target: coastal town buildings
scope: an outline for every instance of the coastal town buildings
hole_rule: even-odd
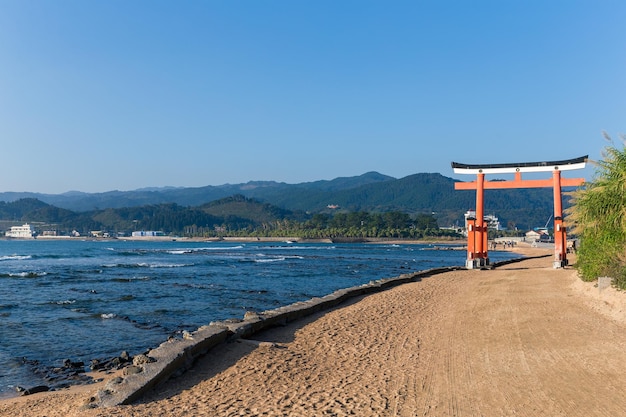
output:
[[[20,226],[12,226],[9,230],[5,232],[5,236],[11,238],[15,238],[30,239],[35,238],[36,234],[35,230],[29,224],[25,223],[24,225]]]

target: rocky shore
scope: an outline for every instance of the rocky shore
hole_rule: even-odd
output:
[[[60,366],[42,366],[39,361],[22,358],[22,365],[28,366],[33,373],[45,381],[45,385],[40,385],[28,387],[20,386],[16,386],[16,392],[23,396],[42,392],[63,390],[72,386],[93,384],[104,380],[106,376],[121,370],[126,375],[140,372],[140,366],[151,361],[147,356],[142,354],[132,357],[124,350],[120,355],[115,357],[102,359],[92,359],[88,365],[82,361],[74,361],[66,358]]]

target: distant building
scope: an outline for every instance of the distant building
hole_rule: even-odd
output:
[[[160,231],[135,231],[133,232],[132,233],[132,237],[152,237],[165,236],[164,232]]]
[[[504,230],[500,223],[498,218],[494,214],[484,215],[484,220],[487,224],[488,229],[497,230]],[[467,230],[468,218],[476,218],[476,210],[469,210],[464,214],[465,222],[465,230]]]
[[[30,239],[35,238],[36,233],[30,225],[27,223],[21,226],[13,226],[5,233],[6,237],[15,238]]]
[[[545,241],[550,240],[550,236],[542,230],[537,231],[533,230],[532,230],[530,231],[529,231],[525,234],[526,238],[526,240],[531,242],[536,241]]]

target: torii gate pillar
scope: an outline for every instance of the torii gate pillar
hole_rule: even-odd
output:
[[[488,250],[487,252],[488,242],[488,238],[487,227],[484,220],[484,173],[478,173],[476,183],[476,218],[468,218],[467,230],[468,238],[468,255],[466,261],[466,268],[471,269],[479,269],[489,266]]]
[[[555,254],[553,268],[561,268],[567,266],[568,262],[566,256],[567,250],[566,229],[563,220],[561,186],[561,180],[560,171],[556,170],[553,173],[553,185],[554,207],[554,230]]]
[[[476,174],[477,178],[475,182],[455,182],[455,190],[476,190],[476,219],[468,219],[467,231],[468,237],[466,267],[470,269],[486,268],[489,264],[487,227],[484,221],[484,189],[533,188],[553,187],[554,200],[554,229],[555,251],[553,268],[564,268],[568,263],[566,255],[567,251],[566,228],[563,221],[561,188],[565,186],[581,186],[585,180],[581,178],[573,179],[565,179],[561,177],[561,171],[568,170],[581,169],[585,167],[588,156],[569,160],[546,162],[482,165],[470,165],[451,162],[455,173]],[[552,170],[553,176],[552,180],[522,180],[521,172],[547,172]],[[515,179],[511,181],[497,181],[485,182],[486,173],[500,174],[505,173],[515,173]]]

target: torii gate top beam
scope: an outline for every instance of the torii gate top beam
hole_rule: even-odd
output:
[[[516,163],[488,164],[466,164],[454,162],[451,163],[454,173],[463,174],[497,174],[510,173],[533,172],[548,172],[556,170],[562,171],[580,169],[584,168],[588,159],[588,155],[573,159],[557,161],[536,162]]]

